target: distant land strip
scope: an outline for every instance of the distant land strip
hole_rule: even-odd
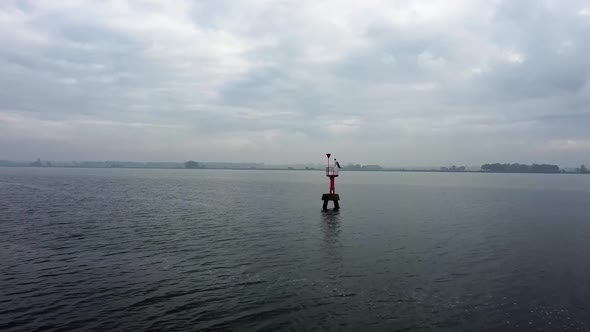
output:
[[[75,168],[119,168],[142,169],[200,169],[255,170],[291,170],[324,171],[324,165],[318,164],[303,164],[269,165],[261,163],[217,162],[199,162],[195,161],[179,162],[142,162],[108,161],[45,161],[38,159],[34,161],[18,161],[0,160],[0,167],[52,167]],[[469,166],[415,167],[385,167],[378,165],[363,165],[350,163],[342,166],[342,171],[373,171],[396,172],[456,172],[479,173],[530,173],[553,174],[586,174],[590,173],[584,164],[576,168],[561,168],[557,165],[547,164],[534,164],[502,163],[484,164],[479,167]]]

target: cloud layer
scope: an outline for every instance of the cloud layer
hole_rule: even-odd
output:
[[[590,146],[590,3],[586,1],[441,1],[334,1],[249,0],[191,1],[36,1],[8,0],[0,5],[0,159],[76,159],[265,161],[273,163],[322,161],[323,152],[332,151],[343,160],[390,165],[476,164],[486,162],[554,162],[568,166],[590,161]]]

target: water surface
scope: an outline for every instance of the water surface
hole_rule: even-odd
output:
[[[329,184],[321,172],[288,171],[163,170],[21,168],[0,168],[0,329],[19,330],[280,330],[494,330],[589,330],[590,319],[590,176],[574,175],[344,172],[335,185],[341,196],[341,211],[321,212],[321,197]]]

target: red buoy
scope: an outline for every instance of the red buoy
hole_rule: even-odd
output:
[[[339,176],[339,171],[340,165],[336,159],[334,159],[334,166],[330,166],[330,161],[331,153],[325,153],[328,159],[328,163],[326,169],[326,176],[329,177],[330,181],[329,193],[323,194],[322,199],[324,203],[322,208],[327,211],[328,202],[333,201],[335,210],[339,209],[339,195],[335,191],[335,178]]]

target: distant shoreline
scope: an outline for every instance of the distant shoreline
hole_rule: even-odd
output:
[[[184,170],[189,171],[212,170],[229,170],[258,171],[299,171],[320,172],[324,172],[324,169],[287,168],[262,168],[216,167],[200,168],[192,169],[188,168],[160,167],[104,167],[82,166],[34,166],[24,165],[20,166],[12,165],[0,165],[3,168],[22,168],[45,169],[57,168],[66,169],[127,169],[160,170]],[[454,171],[431,169],[391,169],[369,170],[347,169],[341,169],[341,172],[403,172],[426,173],[467,173],[490,174],[580,174],[582,173],[570,171],[550,172],[496,172],[480,170],[474,170]]]

